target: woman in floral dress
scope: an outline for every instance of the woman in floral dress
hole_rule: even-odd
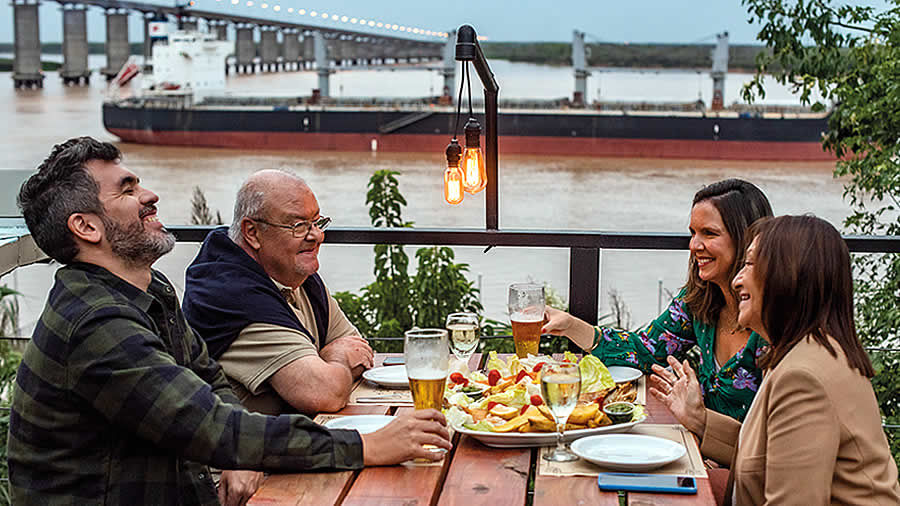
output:
[[[697,374],[707,408],[743,421],[761,381],[761,372],[756,359],[765,352],[767,343],[757,334],[737,324],[737,298],[730,283],[744,262],[743,240],[748,227],[759,218],[772,215],[770,204],[760,189],[748,182],[736,179],[729,179],[706,186],[695,194],[690,217],[690,257],[687,283],[672,301],[665,312],[643,329],[636,332],[593,326],[565,312],[549,308],[543,332],[566,336],[583,349],[598,357],[607,365],[620,365],[634,367],[650,374],[652,365],[666,365],[668,355],[683,361],[688,350],[697,345],[700,355]]]

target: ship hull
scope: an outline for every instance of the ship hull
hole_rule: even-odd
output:
[[[821,137],[826,128],[826,118],[776,118],[633,114],[509,112],[501,111],[498,121],[499,154],[742,160],[799,161],[834,160],[834,155],[822,150]],[[455,127],[455,114],[448,112],[347,109],[293,110],[277,107],[266,110],[237,108],[221,109],[194,108],[172,109],[126,106],[108,103],[102,108],[105,128],[124,141],[148,144],[313,151],[443,152]]]

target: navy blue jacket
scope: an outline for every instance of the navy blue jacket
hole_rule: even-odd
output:
[[[183,311],[191,327],[206,342],[210,355],[216,359],[220,358],[244,328],[253,323],[267,323],[301,331],[312,339],[310,332],[303,326],[270,277],[257,262],[228,237],[227,227],[219,227],[210,232],[193,262],[187,269]],[[310,300],[315,317],[320,349],[326,339],[329,317],[329,302],[325,286],[318,274],[313,274],[301,285]]]

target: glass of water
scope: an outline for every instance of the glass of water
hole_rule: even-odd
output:
[[[575,363],[563,362],[551,364],[545,364],[541,371],[541,388],[543,400],[556,420],[557,428],[557,442],[555,451],[543,455],[545,460],[556,462],[567,462],[576,460],[579,458],[570,452],[563,441],[565,426],[568,418],[577,404],[581,388],[581,379],[579,367]]]
[[[454,355],[462,362],[467,362],[471,356],[477,349],[479,342],[479,322],[478,317],[475,313],[467,312],[459,312],[448,315],[445,326],[449,333],[450,348]]]

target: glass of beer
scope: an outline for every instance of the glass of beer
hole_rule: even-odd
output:
[[[545,299],[542,285],[529,283],[510,284],[509,291],[508,307],[516,353],[519,358],[526,358],[528,354],[537,355],[541,336],[541,331],[544,321]]]
[[[414,404],[416,410],[425,409],[432,409],[441,410],[449,365],[448,331],[444,329],[416,329],[405,332],[404,337],[404,353],[406,370]],[[435,452],[446,452],[445,449],[425,444],[426,449]]]
[[[455,356],[462,362],[467,362],[477,348],[479,341],[479,324],[478,317],[475,313],[465,312],[449,314],[446,321],[446,327],[449,333],[450,344],[450,348]]]
[[[555,451],[543,455],[545,460],[556,462],[567,462],[579,459],[569,451],[563,441],[565,427],[568,418],[576,406],[580,394],[581,384],[580,370],[577,364],[566,362],[545,364],[541,370],[541,393],[544,401],[556,420],[557,428],[557,442]]]

